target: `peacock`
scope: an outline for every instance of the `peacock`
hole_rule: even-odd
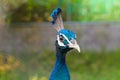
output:
[[[51,16],[52,20],[51,21],[52,26],[56,29],[58,33],[56,39],[55,43],[56,49],[56,62],[52,72],[50,76],[49,80],[70,80],[70,76],[66,63],[66,56],[67,52],[73,49],[77,49],[78,51],[79,52],[80,52],[80,48],[78,44],[77,43],[76,39],[76,35],[73,31],[65,29],[64,28],[64,27],[61,15],[62,11],[60,8],[56,8],[56,9],[52,11]]]

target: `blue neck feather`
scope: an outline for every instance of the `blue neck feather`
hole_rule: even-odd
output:
[[[56,52],[57,50],[56,55],[56,62],[53,70],[49,80],[70,80],[70,77],[69,72],[67,68],[66,61],[66,51],[65,53],[60,51],[60,49],[58,48],[56,48]]]

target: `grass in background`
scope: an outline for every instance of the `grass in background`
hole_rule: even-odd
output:
[[[79,53],[75,51],[71,51],[67,56],[67,63],[71,76],[71,80],[119,80],[120,76],[120,66],[119,62],[120,60],[119,55],[120,57],[120,51],[115,51],[107,52],[101,51],[103,52],[96,52],[88,51],[80,53]],[[9,55],[5,55],[5,53],[0,53],[0,80],[48,80],[50,74],[54,65],[55,61],[55,52],[53,51],[44,50],[46,51],[39,53],[34,52],[28,53],[25,51],[19,54],[10,53]]]

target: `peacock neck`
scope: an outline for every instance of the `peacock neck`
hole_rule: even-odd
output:
[[[57,50],[55,51],[57,51],[56,54],[56,62],[53,70],[51,75],[50,80],[70,80],[70,77],[69,72],[67,68],[66,61],[66,53],[61,53],[61,51]]]
[[[56,54],[56,63],[57,63],[61,64],[66,65],[66,53],[62,53],[58,52]]]

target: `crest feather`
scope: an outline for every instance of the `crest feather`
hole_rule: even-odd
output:
[[[53,26],[58,32],[63,29],[64,29],[63,21],[61,16],[62,10],[60,8],[56,8],[56,9],[52,11],[51,15],[52,19],[51,22]]]

